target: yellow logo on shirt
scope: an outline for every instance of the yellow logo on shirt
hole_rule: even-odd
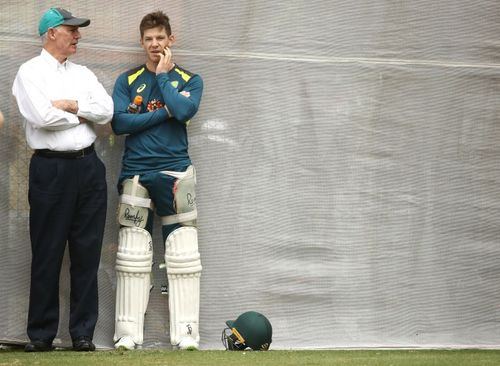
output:
[[[146,84],[144,83],[142,84],[138,87],[136,91],[138,92],[136,93],[139,93],[143,91],[146,87]]]
[[[174,88],[177,88],[179,83],[178,81],[172,81],[171,84]]]

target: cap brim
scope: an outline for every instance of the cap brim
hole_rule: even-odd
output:
[[[233,328],[234,322],[236,321],[232,320],[228,320],[227,322],[226,320],[226,324],[229,328]]]
[[[90,20],[89,19],[81,18],[72,18],[66,20],[61,24],[66,25],[82,27],[85,27],[89,25],[90,24]]]

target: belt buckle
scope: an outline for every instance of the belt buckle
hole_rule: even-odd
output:
[[[85,149],[80,149],[82,150],[77,151],[76,158],[79,159],[85,157]]]

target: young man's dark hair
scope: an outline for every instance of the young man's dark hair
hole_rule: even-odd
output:
[[[169,18],[166,14],[161,11],[157,11],[148,14],[143,18],[140,24],[140,29],[141,39],[144,35],[144,31],[147,29],[155,28],[159,26],[164,27],[169,37],[172,34],[171,29]]]

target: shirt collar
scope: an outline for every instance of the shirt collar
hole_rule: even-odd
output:
[[[62,63],[59,63],[59,61],[47,51],[43,48],[42,49],[41,54],[41,58],[52,68],[56,70],[61,69],[67,69],[68,65],[68,60],[66,60]]]

